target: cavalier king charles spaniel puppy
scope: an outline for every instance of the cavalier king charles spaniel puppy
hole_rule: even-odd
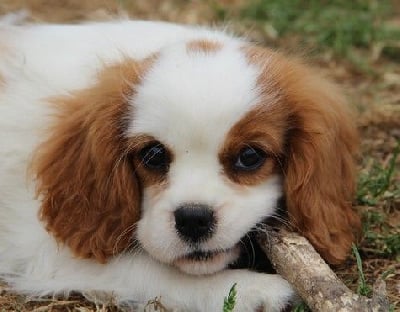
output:
[[[351,206],[354,187],[354,158],[357,148],[357,138],[354,121],[338,90],[313,69],[298,60],[219,31],[159,22],[119,21],[78,25],[1,25],[0,30],[0,277],[16,291],[33,296],[96,292],[111,294],[118,303],[133,302],[139,306],[158,296],[166,307],[180,311],[222,311],[223,301],[233,284],[237,282],[237,301],[235,311],[282,311],[296,296],[290,285],[277,274],[261,273],[246,267],[234,268],[243,253],[245,237],[266,220],[285,210],[284,222],[306,237],[328,263],[337,264],[345,259],[360,223]]]

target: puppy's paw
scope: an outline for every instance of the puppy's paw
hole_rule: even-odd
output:
[[[235,308],[235,311],[241,312],[241,311],[245,312],[264,311],[273,312],[284,311],[286,307],[297,300],[297,296],[290,284],[279,275],[277,274],[265,274],[249,272],[249,277],[242,279],[237,282],[237,300]]]

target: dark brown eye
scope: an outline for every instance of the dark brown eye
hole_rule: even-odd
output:
[[[237,156],[236,160],[234,164],[234,168],[237,170],[246,171],[252,171],[256,170],[261,167],[264,163],[267,157],[267,154],[262,150],[258,148],[249,146],[240,150],[239,154]]]
[[[148,168],[154,170],[165,170],[168,168],[170,160],[168,153],[164,145],[157,141],[151,143],[145,147],[139,152],[139,156],[143,164]]]

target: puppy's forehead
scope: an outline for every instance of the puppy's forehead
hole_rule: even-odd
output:
[[[132,120],[127,135],[134,135],[140,133],[151,135],[167,144],[174,146],[178,145],[188,148],[207,143],[220,144],[229,129],[258,103],[258,90],[257,81],[260,74],[260,69],[249,62],[239,43],[235,42],[209,42],[195,41],[175,45],[161,51],[157,59],[138,87],[135,95],[130,102],[132,106]]]

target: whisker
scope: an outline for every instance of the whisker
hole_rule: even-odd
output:
[[[251,260],[249,258],[249,261],[251,261],[251,265],[252,268],[255,267],[256,255],[254,246],[251,238],[249,234],[247,232],[246,236],[248,237],[252,253],[251,254]],[[249,264],[250,266],[250,263]]]
[[[118,246],[122,239],[131,232],[133,233],[136,229],[137,226],[136,223],[128,227],[118,236],[113,248],[113,255],[117,254],[118,250]],[[125,247],[124,250],[125,251],[126,251],[128,247]],[[132,236],[133,238],[133,235]]]

